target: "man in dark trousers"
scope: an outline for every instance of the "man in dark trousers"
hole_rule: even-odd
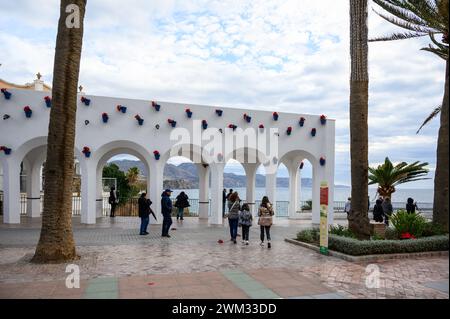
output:
[[[110,215],[110,217],[115,217],[115,211],[118,201],[118,197],[117,193],[115,189],[115,186],[112,186],[110,190],[110,195],[108,201],[111,206]]]
[[[141,219],[140,234],[141,235],[148,235],[147,228],[149,223],[150,207],[151,201],[147,200],[146,195],[145,191],[144,194],[143,192],[138,200],[138,209],[139,207],[138,214]]]
[[[162,231],[162,237],[171,237],[169,234],[169,230],[172,223],[172,219],[171,215],[172,211],[172,201],[170,197],[172,192],[170,189],[167,189],[162,193],[161,198],[161,212],[163,216]]]

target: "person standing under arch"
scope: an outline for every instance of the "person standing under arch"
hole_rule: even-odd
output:
[[[239,192],[234,192],[229,196],[228,201],[228,206],[229,210],[228,214],[228,218],[230,230],[231,240],[235,244],[237,243],[236,239],[237,235],[239,221],[240,203],[240,199],[238,193]]]
[[[162,231],[162,237],[171,237],[169,234],[169,230],[172,223],[172,219],[171,215],[172,211],[172,201],[170,197],[173,190],[167,189],[162,193],[161,198],[161,212],[163,216]]]
[[[147,229],[149,222],[150,209],[151,201],[147,200],[145,191],[143,192],[139,198],[138,201],[138,216],[141,218],[140,235],[148,235]]]
[[[111,206],[110,215],[110,217],[115,217],[115,213],[116,207],[118,203],[118,194],[117,194],[115,186],[112,186],[110,190],[110,195],[108,201]]]

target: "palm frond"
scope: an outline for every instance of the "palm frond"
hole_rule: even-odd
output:
[[[406,32],[404,33],[395,33],[387,36],[383,36],[374,38],[368,40],[368,42],[391,41],[400,40],[415,38],[427,36],[429,34],[421,33],[415,33],[411,32],[407,33]]]
[[[435,117],[439,114],[441,110],[441,106],[440,106],[436,108],[435,108],[432,113],[428,116],[419,128],[416,133],[417,135],[423,127]]]

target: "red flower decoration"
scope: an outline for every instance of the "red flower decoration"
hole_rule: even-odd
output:
[[[85,153],[90,152],[90,148],[86,146],[84,147],[83,148],[82,153]]]
[[[262,125],[261,123],[259,126],[260,129],[263,129],[264,127],[263,123]]]
[[[25,106],[24,108],[24,112],[28,112],[26,113],[31,112],[31,108],[29,106]]]

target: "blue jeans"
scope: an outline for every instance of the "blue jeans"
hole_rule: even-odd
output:
[[[140,230],[140,234],[143,234],[147,232],[147,228],[149,223],[149,217],[141,217],[141,223]]]
[[[240,221],[236,218],[237,219],[228,219],[229,223],[231,239],[236,240],[238,228],[238,221]]]
[[[178,207],[177,220],[178,218],[183,219],[184,208],[180,207]]]

